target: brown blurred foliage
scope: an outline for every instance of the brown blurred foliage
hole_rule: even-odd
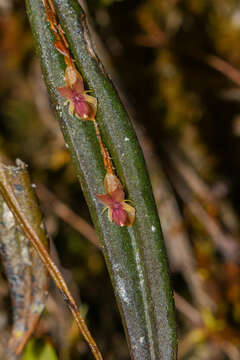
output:
[[[176,303],[179,334],[179,358],[197,360],[211,359],[222,360],[227,359],[236,360],[240,358],[240,286],[239,282],[240,266],[239,218],[240,206],[240,119],[240,8],[238,0],[150,0],[140,1],[88,0],[87,5],[101,39],[103,48],[110,54],[112,65],[117,74],[115,81],[122,90],[122,94],[136,123],[136,129],[146,157],[165,237]],[[73,293],[79,300],[81,308],[106,359],[130,359],[113,293],[100,250],[88,241],[88,230],[93,242],[96,238],[94,232],[80,222],[84,220],[90,223],[89,215],[51,106],[48,100],[23,3],[19,0],[0,0],[0,78],[1,115],[0,152],[13,160],[19,157],[30,165],[30,171],[35,182],[43,185],[38,189],[41,205],[46,217],[46,224],[54,242],[53,253],[61,265]],[[47,302],[47,308],[36,332],[36,336],[52,343],[61,359],[90,359],[91,355],[53,286]],[[7,334],[11,320],[6,280],[2,274],[0,289],[0,334]],[[55,195],[47,197],[45,189]],[[0,339],[0,347],[5,345]]]

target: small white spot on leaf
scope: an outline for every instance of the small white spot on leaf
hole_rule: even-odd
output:
[[[153,224],[151,228],[152,232],[155,232],[156,230],[156,228]]]
[[[129,305],[130,301],[128,297],[127,291],[125,287],[124,281],[120,276],[116,276],[116,280],[119,291],[119,295],[122,300],[127,304]]]

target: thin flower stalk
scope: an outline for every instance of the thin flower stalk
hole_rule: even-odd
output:
[[[95,194],[99,201],[106,205],[106,209],[108,209],[108,217],[111,222],[118,226],[132,226],[135,219],[135,208],[126,203],[130,200],[125,200],[125,194],[123,186],[120,181],[115,172],[112,163],[108,150],[103,143],[99,128],[95,118],[97,111],[97,100],[84,89],[84,84],[83,79],[76,67],[69,50],[69,46],[61,26],[58,22],[53,4],[51,0],[43,0],[45,8],[47,21],[48,21],[56,39],[53,46],[64,56],[66,66],[65,73],[65,86],[57,88],[58,91],[61,96],[66,99],[65,105],[66,103],[68,106],[69,114],[83,120],[88,120],[93,122],[100,148],[106,172],[104,183],[106,194]]]

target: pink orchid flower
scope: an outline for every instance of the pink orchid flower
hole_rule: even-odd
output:
[[[135,210],[133,207],[126,203],[127,201],[128,200],[124,200],[125,195],[121,184],[119,183],[117,187],[106,194],[100,195],[98,194],[96,195],[99,200],[106,205],[107,205],[108,212],[108,216],[109,220],[113,222],[117,225],[122,227],[125,226],[132,226],[133,223],[135,219]],[[106,180],[105,183],[106,185]]]
[[[58,88],[57,89],[62,97],[67,99],[67,102],[69,102],[69,112],[72,116],[75,115],[79,118],[85,120],[90,120],[94,119],[96,113],[97,107],[97,100],[93,97],[87,94],[87,91],[84,90],[83,81],[78,77],[75,82],[72,86],[72,88],[66,86]]]

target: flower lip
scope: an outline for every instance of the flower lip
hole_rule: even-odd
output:
[[[90,116],[91,110],[91,109],[89,105],[84,98],[84,95],[78,94],[77,92],[73,91],[72,99],[74,106],[75,111],[77,115],[81,118],[87,118]]]
[[[110,207],[112,214],[111,215],[113,220],[116,225],[121,226],[125,226],[127,221],[127,214],[123,207],[123,205],[118,203],[114,203],[112,207]]]

